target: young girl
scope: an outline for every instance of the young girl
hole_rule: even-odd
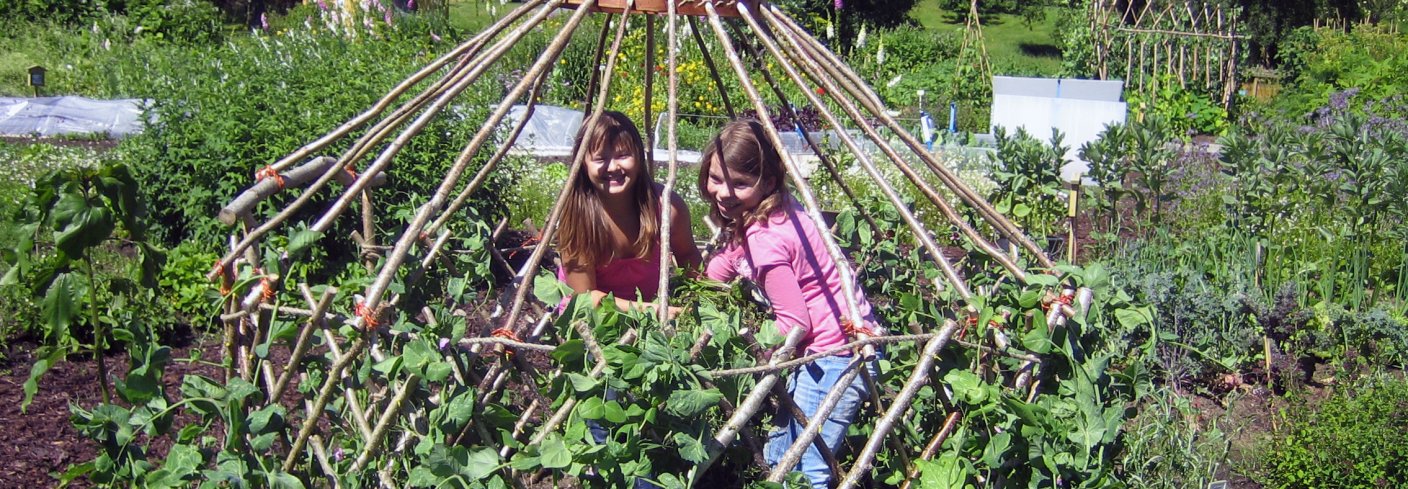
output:
[[[660,197],[665,189],[651,178],[651,162],[646,161],[643,142],[635,125],[621,112],[605,111],[591,131],[584,123],[573,146],[587,153],[567,200],[559,230],[557,250],[562,261],[557,277],[579,294],[588,294],[593,305],[597,305],[610,294],[620,309],[655,312],[660,275],[661,254]],[[692,236],[689,210],[680,195],[672,194],[670,249],[676,264],[688,270],[696,270],[703,260]],[[605,443],[610,434],[598,421],[588,420],[587,425],[596,443]],[[632,486],[636,489],[656,489],[655,485],[639,477]],[[605,394],[607,399],[614,399],[618,394],[609,388]],[[679,309],[670,307],[670,316]]]
[[[579,294],[589,294],[594,306],[610,293],[621,309],[652,311],[659,284],[661,252],[660,198],[664,187],[651,178],[651,163],[645,159],[644,145],[636,127],[622,112],[606,111],[589,134],[585,122],[574,143],[586,155],[567,200],[558,234],[557,250],[563,262],[557,277]],[[670,200],[672,206],[670,248],[676,264],[688,270],[698,268],[702,259],[692,237],[690,213],[682,198],[672,193]]]
[[[735,121],[725,126],[703,153],[698,187],[716,221],[723,222],[729,235],[725,248],[708,262],[707,277],[725,282],[740,276],[758,283],[772,306],[776,324],[783,334],[800,327],[807,331],[798,349],[815,354],[847,343],[841,320],[847,315],[840,276],[822,241],[822,233],[807,216],[804,208],[785,190],[785,169],[775,148],[767,141],[762,125],[753,121]],[[797,370],[789,380],[788,391],[809,420],[851,363],[850,352],[822,358]],[[828,448],[835,451],[868,391],[858,375],[828,417],[820,435]],[[781,425],[770,433],[765,452],[766,461],[775,466],[805,427],[784,413]],[[827,488],[831,473],[816,447],[809,447],[798,466],[816,488]],[[868,303],[857,288],[858,307],[870,328],[877,329]]]

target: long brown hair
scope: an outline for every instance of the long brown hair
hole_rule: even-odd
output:
[[[765,219],[784,205],[787,195],[785,183],[786,171],[778,151],[769,141],[761,124],[753,120],[736,120],[725,125],[717,136],[710,141],[702,154],[698,185],[701,197],[709,204],[710,216],[727,226],[732,233],[732,239],[742,239],[744,230],[747,226]],[[707,186],[711,169],[716,159],[732,173],[752,176],[757,179],[757,185],[772,184],[772,190],[755,208],[748,212],[737,222],[731,222],[719,212],[717,204]]]
[[[607,111],[602,113],[594,127],[588,128],[585,119],[574,144],[577,152],[587,152],[581,158],[583,163],[578,169],[575,182],[568,195],[558,234],[557,250],[568,268],[600,266],[616,258],[618,254],[611,241],[609,217],[588,175],[588,163],[593,157],[612,158],[617,150],[623,149],[632,153],[636,159],[638,171],[631,195],[639,211],[639,233],[631,248],[631,257],[644,258],[657,248],[659,230],[659,193],[651,174],[652,162],[646,160],[643,141],[636,126],[626,115],[615,111]]]

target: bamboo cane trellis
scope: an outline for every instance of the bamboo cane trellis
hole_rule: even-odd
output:
[[[1126,2],[1118,0],[1092,0],[1088,5],[1089,27],[1095,49],[1094,74],[1101,79],[1124,79],[1128,89],[1148,95],[1157,92],[1162,78],[1173,77],[1182,88],[1194,88],[1214,96],[1226,108],[1239,87],[1239,64],[1245,53],[1245,36],[1239,33],[1240,22],[1236,13],[1225,12],[1221,6],[1198,0],[1155,2]]]
[[[591,76],[583,125],[594,126],[608,102],[618,57],[602,54],[619,52],[632,16],[664,17],[667,23],[666,195],[676,186],[677,155],[679,19],[684,14],[717,87],[723,91],[722,75],[709,57],[703,32],[712,32],[723,52],[725,71],[733,73],[773,144],[781,149],[783,129],[771,123],[770,108],[750,75],[749,60],[777,98],[785,99],[782,83],[797,85],[899,215],[945,279],[934,283],[935,291],[953,290],[955,316],[932,328],[914,327],[916,334],[897,336],[857,334],[844,348],[862,351],[845,379],[860,377],[872,386],[871,408],[881,415],[870,439],[845,468],[814,437],[847,380],[840,383],[768,479],[778,482],[794,467],[805,448],[816,443],[832,465],[838,487],[854,487],[869,473],[882,443],[899,443],[888,435],[911,408],[917,389],[932,381],[930,371],[939,350],[959,346],[1023,361],[1009,388],[1035,396],[1042,357],[1014,349],[1001,331],[974,343],[955,337],[964,324],[977,320],[974,291],[941,252],[937,239],[881,174],[880,165],[888,160],[974,248],[988,255],[1012,281],[1028,283],[1027,270],[958,212],[958,206],[968,206],[990,230],[1016,244],[1036,267],[1055,267],[1047,254],[932,155],[888,113],[879,97],[842,61],[777,8],[760,2],[728,0],[531,0],[401,83],[366,112],[256,173],[259,181],[220,212],[224,223],[242,227],[231,238],[230,248],[209,274],[226,289],[237,289],[242,272],[254,282],[238,301],[228,301],[223,316],[229,375],[260,385],[267,406],[281,403],[296,376],[304,384],[317,379],[298,368],[319,336],[332,358],[312,394],[303,399],[304,413],[283,454],[282,469],[321,473],[332,488],[344,485],[328,456],[334,436],[352,437],[362,446],[351,469],[361,473],[381,451],[403,452],[425,414],[414,407],[451,389],[409,373],[364,388],[344,383],[350,370],[383,360],[413,334],[387,330],[386,319],[422,311],[399,311],[400,295],[390,286],[404,267],[421,270],[444,258],[450,234],[446,221],[482,186],[506,155],[532,113],[550,71],[588,15],[608,14],[597,41],[594,66],[605,66]],[[384,181],[398,152],[529,32],[541,28],[550,14],[565,8],[573,10],[519,82],[512,86],[445,172],[444,180],[388,246],[376,245],[371,189]],[[453,383],[476,386],[480,404],[499,396],[510,370],[532,370],[513,356],[497,354],[507,349],[550,351],[556,346],[538,343],[553,314],[526,299],[533,277],[549,248],[539,244],[516,273],[492,318],[499,330],[468,332],[464,338],[451,338],[462,363],[454,363]],[[334,310],[337,288],[285,282],[291,263],[356,201],[362,202],[360,241],[365,253],[385,253],[367,264],[376,276],[345,313]],[[757,375],[755,386],[737,406],[724,402],[728,420],[706,444],[709,460],[690,471],[695,481],[739,435],[755,450],[759,443],[746,426],[771,395],[786,409],[796,410],[778,383],[787,369],[830,352],[792,359],[802,331],[798,328],[771,359],[752,368],[714,371],[713,376]],[[883,400],[860,360],[870,358],[875,344],[922,344],[923,356],[900,391]],[[346,187],[308,227],[277,254],[278,270],[261,270],[260,243],[273,231],[285,226],[334,180]],[[257,352],[276,317],[302,320],[287,361],[276,365]],[[1052,329],[1085,312],[1092,301],[1088,289],[1052,289],[1047,313]],[[514,439],[531,434],[529,445],[539,443],[565,420],[575,404],[569,399],[535,428],[528,420],[545,406],[534,400],[513,430]],[[780,151],[808,218],[827,228],[815,197],[788,151]],[[564,197],[586,155],[573,152],[567,182],[542,227],[541,242],[550,244],[563,211]],[[953,410],[920,454],[893,445],[912,477],[911,456],[928,460],[962,417]],[[283,190],[303,189],[292,202],[262,223],[251,212],[254,204]],[[891,142],[894,137],[960,202],[948,202]],[[841,247],[825,232],[826,247],[846,283],[859,283]],[[396,487],[401,474],[394,458],[375,470],[381,486]],[[496,133],[513,104],[525,99],[528,113],[505,133]],[[498,136],[496,151],[467,181],[470,162]],[[311,158],[362,129],[346,152],[336,157]],[[862,324],[854,289],[845,289],[846,316],[855,324]],[[879,148],[883,161],[864,151],[843,117]],[[604,358],[588,327],[575,325],[592,358]],[[662,262],[659,304],[668,304],[670,267]],[[304,309],[274,300],[284,291],[308,304]],[[662,235],[669,235],[671,204],[662,202]],[[822,155],[824,169],[840,183],[840,168]],[[770,73],[760,60],[775,60],[781,73]],[[339,325],[353,325],[360,333],[340,334]],[[341,416],[326,414],[337,398]],[[590,376],[599,376],[606,362],[598,361]],[[619,340],[631,344],[637,335],[630,331]],[[467,423],[454,441],[463,440],[471,426]],[[875,225],[863,206],[857,206],[864,219]],[[654,29],[647,29],[647,42],[654,46]],[[508,266],[496,250],[492,259]]]

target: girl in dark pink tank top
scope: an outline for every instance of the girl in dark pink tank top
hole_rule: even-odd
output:
[[[612,295],[619,308],[653,311],[660,277],[661,242],[660,207],[664,188],[652,179],[650,162],[646,161],[643,142],[635,125],[622,112],[603,112],[594,127],[588,127],[585,121],[577,136],[576,149],[586,153],[567,200],[558,233],[557,250],[562,260],[557,277],[580,295],[588,293],[593,305]],[[670,247],[675,263],[687,269],[696,269],[702,260],[690,230],[691,221],[688,209],[679,195],[670,194],[671,226]]]

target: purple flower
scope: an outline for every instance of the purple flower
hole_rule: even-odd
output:
[[[269,28],[269,23],[268,25],[267,17],[265,13],[260,13],[260,23],[262,29],[267,31]]]
[[[343,448],[339,447],[333,451],[333,457],[335,461],[342,461],[345,457],[345,453]]]
[[[323,0],[318,0],[317,3],[320,9],[324,11],[328,10],[329,7],[328,7],[327,3]]]
[[[843,1],[841,0],[834,0],[834,5],[835,9],[839,10],[843,8]]]
[[[438,345],[438,350],[444,351],[450,343],[450,339],[446,338],[440,338]]]

